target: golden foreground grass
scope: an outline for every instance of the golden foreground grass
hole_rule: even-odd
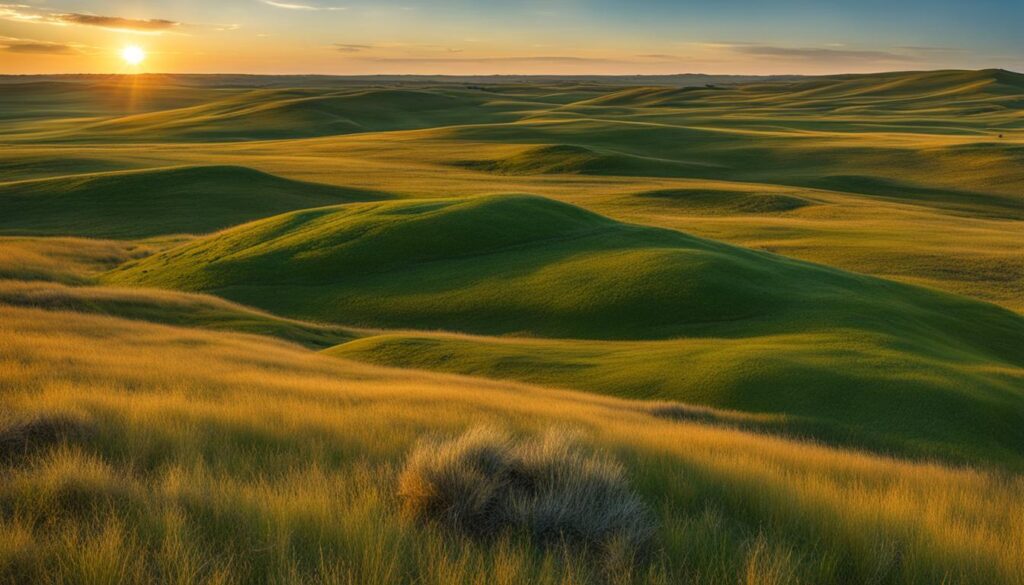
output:
[[[245,335],[201,331],[62,312],[0,306],[0,429],[25,429],[25,420],[71,420],[80,432],[6,454],[0,493],[0,583],[587,583],[603,581],[669,583],[1024,583],[1024,480],[1019,476],[884,458],[726,428],[656,417],[659,405],[477,379],[378,368],[325,357],[293,345]],[[622,461],[626,477],[655,517],[654,553],[629,574],[602,573],[574,548],[540,548],[526,535],[515,533],[484,541],[403,518],[397,492],[398,476],[409,453],[421,439],[450,437],[484,423],[522,437],[538,436],[551,427],[576,429],[587,446]]]

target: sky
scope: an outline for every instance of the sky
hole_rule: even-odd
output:
[[[739,74],[819,74],[950,68],[1004,68],[1024,72],[1024,0],[397,0],[13,0],[0,0],[0,74],[169,72],[281,74],[661,74],[684,73]],[[143,49],[146,59],[135,66],[121,56],[128,45]]]

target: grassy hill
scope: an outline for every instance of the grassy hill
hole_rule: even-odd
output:
[[[579,208],[532,196],[492,196],[473,199],[385,202],[295,212],[242,226],[123,265],[102,277],[107,283],[209,292],[293,317],[369,327],[437,329],[485,334],[557,338],[561,341],[436,338],[398,334],[353,341],[333,353],[387,364],[526,380],[623,396],[678,400],[752,412],[773,412],[797,417],[793,426],[825,439],[963,460],[992,459],[1016,465],[1022,461],[1024,406],[1024,318],[992,305],[739,248],[670,231],[618,223]]]
[[[282,318],[210,296],[169,291],[157,291],[95,287],[76,287],[53,283],[8,281],[0,280],[0,305],[89,314],[115,315],[121,318],[156,323],[253,334],[277,338],[317,349],[333,346],[355,338],[360,334],[342,327],[310,323]]]
[[[86,174],[44,179],[0,183],[0,233],[118,238],[139,238],[182,233],[206,233],[254,219],[296,209],[386,198],[379,193],[290,180],[243,167],[232,166],[167,167],[151,170]]]
[[[413,521],[403,515],[395,494],[405,461],[420,439],[455,436],[468,428],[487,423],[525,437],[541,436],[547,429],[573,429],[583,447],[618,459],[627,482],[657,518],[650,552],[616,575],[615,583],[675,584],[699,573],[709,583],[770,582],[921,584],[950,580],[967,585],[1021,584],[1024,525],[1012,511],[1024,495],[1021,479],[989,471],[907,462],[747,432],[714,421],[736,419],[729,413],[704,412],[704,422],[664,416],[664,406],[512,384],[377,368],[319,356],[295,346],[251,337],[146,324],[100,316],[0,307],[0,395],[6,407],[0,422],[0,458],[5,480],[0,483],[0,580],[23,583],[40,581],[149,583],[162,581],[255,583],[264,581],[380,584],[476,582],[607,584],[606,560],[572,546],[549,548],[519,533],[491,541]]]
[[[989,305],[706,240],[677,232],[616,222],[578,207],[535,196],[501,195],[457,200],[413,200],[341,206],[295,212],[247,224],[121,266],[104,277],[106,282],[216,292],[286,314],[371,326],[434,328],[493,334],[523,332],[550,337],[612,339],[719,336],[724,333],[801,332],[820,327],[846,327],[884,330],[900,326],[938,339],[954,335],[957,345],[1014,357],[1021,319]],[[992,323],[993,331],[974,333],[978,322]]]
[[[281,139],[432,127],[454,124],[508,121],[518,118],[515,112],[524,105],[508,99],[502,100],[486,93],[444,88],[360,88],[330,91],[314,89],[265,89],[223,92],[223,97],[206,90],[210,99],[194,104],[111,116],[101,107],[91,119],[32,125],[33,119],[14,127],[16,137],[23,140],[74,141],[116,140],[121,141],[227,141]]]

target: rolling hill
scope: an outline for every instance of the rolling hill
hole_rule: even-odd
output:
[[[302,88],[231,91],[222,96],[206,91],[211,98],[198,104],[110,116],[107,110],[97,107],[95,117],[64,122],[57,120],[45,125],[22,124],[14,127],[14,135],[20,140],[71,141],[238,141],[297,138],[367,132],[424,128],[454,124],[510,121],[519,117],[516,112],[525,106],[513,100],[500,100],[490,94],[456,89],[455,88],[363,88],[329,91]]]
[[[166,291],[109,288],[90,286],[69,286],[57,283],[6,281],[0,279],[0,304],[9,306],[88,314],[115,315],[119,318],[196,328],[247,333],[272,337],[318,349],[337,345],[361,335],[343,327],[302,322],[283,318],[226,301],[213,296]]]
[[[387,364],[519,379],[633,397],[669,399],[752,412],[771,412],[797,417],[794,426],[820,438],[961,460],[994,459],[1016,465],[1024,461],[1024,392],[1024,318],[986,303],[734,247],[672,231],[619,223],[579,208],[537,197],[502,195],[463,200],[420,200],[359,204],[290,213],[224,231],[121,266],[102,277],[106,283],[208,292],[292,317],[370,327],[457,331],[508,337],[489,339],[393,334],[356,340],[331,352]]]
[[[388,196],[379,193],[290,180],[239,166],[190,166],[137,171],[98,173],[4,183],[0,183],[0,233],[111,238],[143,238],[162,235],[189,233],[196,234],[206,233],[247,221],[291,210],[349,202],[382,199]]]

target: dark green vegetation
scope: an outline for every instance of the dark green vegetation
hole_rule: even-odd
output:
[[[186,233],[206,233],[246,221],[285,211],[347,202],[380,199],[380,195],[370,192],[288,180],[243,167],[207,166],[93,174],[7,183],[0,183],[0,233],[87,236],[101,238],[137,238]]]
[[[862,583],[1011,582],[1020,569],[1019,542],[1019,520],[1005,502],[1019,501],[1024,439],[1024,76],[990,70],[842,76],[694,87],[644,87],[616,79],[367,80],[158,77],[56,79],[0,87],[0,313],[0,385],[21,418],[0,414],[0,445],[30,445],[10,487],[0,486],[0,520],[0,575],[46,575],[44,559],[67,558],[60,575],[117,575],[118,566],[73,551],[140,549],[129,582],[187,567],[208,581],[473,582],[501,573],[505,582],[593,582],[589,543],[562,549],[536,534],[536,513],[497,498],[511,481],[532,481],[513,469],[542,443],[524,437],[566,419],[623,462],[627,475],[594,473],[595,485],[624,486],[628,474],[659,522],[642,581]],[[458,479],[459,503],[507,509],[503,529],[480,539],[435,510],[399,514],[395,489],[406,461],[423,463],[405,478]],[[600,523],[562,482],[541,507],[611,551]],[[513,429],[514,439],[486,440],[472,458],[446,441],[483,417]],[[100,532],[54,518],[84,510],[105,521]],[[109,508],[64,506],[65,483],[94,499]],[[445,448],[407,458],[423,434]],[[85,421],[96,436],[64,432],[66,420]],[[417,497],[438,496],[442,482],[424,479]],[[222,544],[235,566],[207,557]]]
[[[622,396],[680,400],[745,411],[790,414],[821,438],[875,443],[896,450],[905,438],[907,451],[1019,462],[1024,453],[1024,398],[1017,390],[1024,381],[1024,317],[988,304],[721,244],[672,231],[618,223],[578,208],[539,197],[495,196],[464,200],[422,200],[352,205],[297,212],[245,225],[125,265],[104,277],[106,282],[207,292],[289,316],[363,326],[557,338],[561,343],[387,336],[340,347],[337,354],[395,365],[430,368],[594,390]]]

